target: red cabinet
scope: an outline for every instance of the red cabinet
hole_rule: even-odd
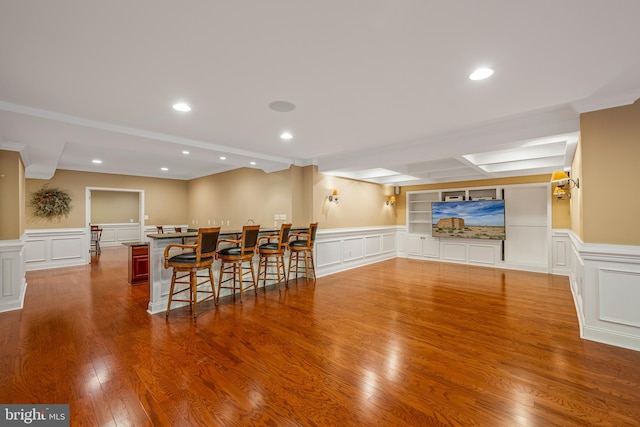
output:
[[[129,245],[128,262],[128,283],[131,285],[149,284],[149,266],[148,245],[144,244],[145,245]]]

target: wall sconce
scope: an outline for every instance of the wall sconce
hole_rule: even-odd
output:
[[[334,189],[331,195],[328,196],[329,202],[338,203],[338,199],[339,193],[337,189]]]
[[[396,202],[396,200],[395,196],[392,196],[386,201],[386,205],[389,206],[394,206]]]
[[[575,180],[569,177],[567,173],[563,171],[557,171],[552,173],[551,182],[554,187],[553,194],[556,199],[560,200],[571,199],[571,188],[579,188],[579,179]]]

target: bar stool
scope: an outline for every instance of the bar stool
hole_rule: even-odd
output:
[[[277,284],[279,292],[281,292],[280,285],[283,278],[286,285],[287,277],[285,264],[284,260],[285,252],[288,246],[289,233],[293,224],[282,224],[279,235],[261,236],[258,241],[259,262],[258,269],[258,285],[262,277],[263,284],[263,288],[266,292],[266,283],[267,279],[277,279]],[[260,244],[261,240],[266,240],[266,243]]]
[[[236,289],[239,289],[240,295],[240,302],[242,302],[243,291],[253,287],[257,296],[256,279],[253,264],[253,259],[256,249],[260,225],[243,226],[241,238],[236,240],[230,239],[221,239],[218,243],[218,257],[221,261],[218,285],[218,294],[217,298],[219,299],[221,289],[231,289],[235,298]],[[232,243],[234,246],[221,249],[219,247],[221,243]],[[245,276],[251,273],[251,280],[246,280]],[[224,285],[232,280],[232,285]],[[249,264],[243,270],[243,265],[247,263]],[[225,273],[228,277],[223,280]]]
[[[192,309],[193,320],[197,318],[197,304],[213,298],[217,306],[217,298],[212,269],[212,265],[216,257],[216,249],[220,231],[220,227],[216,228],[202,228],[198,230],[197,241],[195,245],[177,244],[169,244],[164,251],[164,268],[173,268],[172,278],[166,315],[168,320],[172,302],[188,302]],[[169,251],[173,248],[190,249],[190,250],[171,256]],[[177,298],[174,296],[189,291],[189,300],[184,297]],[[202,286],[210,283],[210,290],[199,290]],[[204,298],[198,301],[198,293],[209,294]],[[207,275],[197,275],[198,271],[207,269]],[[176,289],[176,284],[185,286]],[[204,279],[199,282],[198,279]]]
[[[316,280],[313,253],[316,234],[318,223],[312,223],[309,227],[308,231],[304,233],[298,233],[291,235],[292,240],[289,241],[289,248],[290,252],[289,257],[289,278],[291,278],[291,272],[295,269],[295,278],[297,281],[298,275],[299,266],[302,261],[305,271],[305,278],[309,279],[309,272],[312,272],[314,281]]]

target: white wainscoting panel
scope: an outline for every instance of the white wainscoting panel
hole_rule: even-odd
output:
[[[126,242],[136,242],[140,241],[140,223],[111,223],[107,224],[91,224],[96,225],[103,229],[100,241],[101,247],[118,246]]]
[[[571,247],[570,273],[569,277],[581,331],[581,336],[586,339],[640,351],[640,311],[638,301],[640,301],[640,246],[592,244],[584,244],[574,232],[568,231]]]
[[[388,233],[382,235],[382,252],[387,253],[392,253],[396,254],[398,251],[398,241],[396,233]]]
[[[48,240],[42,239],[33,238],[25,247],[25,259],[27,263],[34,263],[43,262],[47,261],[47,250]]]
[[[360,236],[356,237],[349,236],[344,238],[342,243],[344,254],[343,260],[352,261],[364,258],[364,236]]]
[[[495,245],[469,244],[468,247],[468,258],[470,263],[479,264],[495,265],[499,262],[499,258],[497,258],[499,255]]]
[[[0,241],[0,312],[22,309],[27,285],[25,278],[24,259],[24,243],[20,240],[10,241]]]
[[[640,271],[630,271],[619,269],[599,268],[598,286],[600,301],[600,320],[607,321],[640,328]]]
[[[342,263],[343,262],[342,251],[342,241],[339,239],[330,239],[332,240],[316,241],[315,247],[316,256],[316,268],[319,269]]]
[[[50,242],[51,250],[51,260],[56,261],[72,259],[83,259],[82,255],[83,243],[83,235],[78,235],[76,236],[72,236],[56,238],[51,238]]]
[[[26,271],[88,264],[90,259],[89,254],[89,233],[87,229],[83,228],[77,229],[42,229],[26,230],[24,238],[25,252],[24,262]]]
[[[571,263],[572,259],[571,248],[571,243],[569,235],[569,230],[557,229],[553,229],[552,234],[551,262],[552,274],[570,275],[571,271]]]
[[[381,248],[382,241],[381,243],[382,236],[378,235],[379,236],[366,236],[364,240],[365,240],[365,257],[369,257],[381,254],[382,251]]]
[[[397,240],[396,236],[398,227],[392,226],[384,226],[382,227],[368,227],[344,229],[318,229],[315,246],[316,273],[318,277],[358,267],[364,265],[381,261],[387,259],[395,258],[397,254]]]
[[[440,251],[442,260],[449,261],[460,262],[462,263],[467,262],[466,249],[466,243],[455,243],[448,241],[441,240],[440,245]]]

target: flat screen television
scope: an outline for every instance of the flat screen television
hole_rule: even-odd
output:
[[[447,237],[481,239],[506,240],[505,217],[505,205],[504,200],[483,200],[479,201],[466,201],[432,202],[432,237]]]

